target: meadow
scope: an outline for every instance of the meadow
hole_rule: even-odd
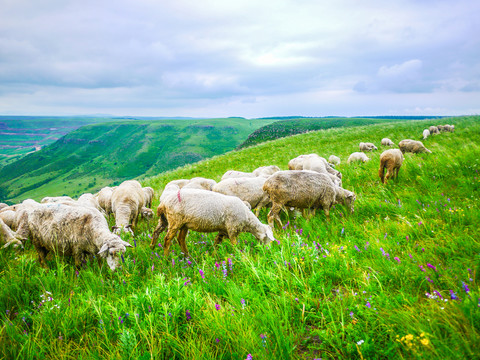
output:
[[[189,233],[186,240],[192,257],[184,258],[174,242],[171,255],[164,258],[161,241],[153,251],[148,247],[156,221],[141,221],[135,236],[122,235],[135,247],[127,250],[122,269],[112,273],[105,264],[101,269],[94,261],[77,270],[71,260],[53,256],[47,270],[39,266],[32,245],[27,243],[24,251],[9,249],[0,251],[0,357],[11,359],[374,359],[477,359],[480,345],[480,290],[477,275],[480,269],[479,199],[480,195],[480,116],[396,122],[325,130],[287,137],[211,158],[143,180],[143,186],[152,186],[157,192],[155,207],[162,189],[169,180],[202,176],[218,180],[229,169],[251,171],[259,166],[275,164],[286,170],[289,159],[313,152],[325,157],[335,153],[343,160],[336,168],[343,173],[343,187],[356,193],[355,213],[348,213],[341,205],[332,210],[329,223],[321,210],[313,218],[305,219],[299,213],[283,214],[284,228],[274,230],[277,241],[263,247],[249,234],[242,234],[236,247],[225,241],[215,250],[213,246],[214,234]],[[457,131],[429,137],[424,143],[433,154],[406,154],[398,179],[382,185],[378,176],[381,137],[388,137],[396,143],[405,138],[420,139],[424,127],[444,123],[454,124]],[[379,148],[367,163],[346,165],[346,160],[362,140],[374,142]],[[263,209],[259,217],[265,224],[268,209]]]

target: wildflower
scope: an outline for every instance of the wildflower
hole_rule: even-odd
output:
[[[245,360],[253,360],[253,358],[251,354],[248,354]]]
[[[436,290],[434,290],[434,292],[440,299],[444,299],[443,298],[440,293]]]
[[[357,342],[357,345],[362,345],[364,342],[364,340],[361,340]]]
[[[458,300],[458,297],[453,290],[449,290],[451,295],[451,299],[454,300]]]
[[[371,308],[371,304],[367,301],[366,305],[365,306],[369,308]]]
[[[411,334],[409,334],[405,336],[405,339],[408,341],[412,341],[413,339],[413,335]]]
[[[355,313],[351,312],[349,314],[353,319],[354,314]]]
[[[420,265],[419,266],[421,270],[421,271],[425,272],[426,270],[422,267],[424,266]]]
[[[427,267],[428,267],[434,270],[435,271],[437,271],[436,267],[433,265],[429,263],[427,263]]]
[[[398,257],[394,257],[394,258],[399,264],[401,262],[399,258]]]
[[[215,307],[217,311],[219,311],[221,307],[220,306],[219,304],[215,304]]]
[[[175,265],[175,261],[176,260],[172,259],[172,267],[176,266]]]
[[[187,321],[191,319],[191,315],[188,309],[186,309],[186,317]]]
[[[199,268],[199,272],[203,280],[204,279],[205,279],[204,273],[201,268],[200,270]]]
[[[427,275],[426,280],[429,281],[431,283],[433,283],[433,280],[428,276]]]
[[[354,248],[359,252],[361,252],[361,251],[356,244],[355,246],[354,244]]]
[[[470,292],[468,285],[464,282],[462,281],[463,288],[466,293],[468,294],[469,290]]]
[[[341,235],[345,234],[344,233],[344,228],[342,226]]]
[[[421,339],[420,342],[422,345],[427,346],[429,345],[429,340],[425,338],[423,339]]]
[[[228,261],[227,259],[229,266],[231,272],[233,269],[233,263],[231,258],[228,258]]]
[[[154,263],[151,268],[152,273],[154,270]]]

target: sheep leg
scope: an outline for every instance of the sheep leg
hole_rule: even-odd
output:
[[[171,246],[171,242],[173,238],[176,234],[179,228],[171,226],[168,231],[167,234],[164,239],[164,256],[168,256],[170,247]]]
[[[39,246],[35,246],[37,253],[39,257],[39,262],[42,267],[47,268],[48,268],[47,263],[46,265],[45,259],[48,254],[48,250],[46,248]]]
[[[178,237],[177,235],[177,240],[182,250],[183,253],[187,258],[189,254],[187,248],[185,239],[188,232],[188,228],[186,227],[182,227],[179,232]]]
[[[328,206],[323,206],[324,211],[326,218],[326,219],[329,223],[330,219],[330,207]]]
[[[280,204],[276,203],[274,203],[270,211],[267,216],[268,222],[272,229],[274,228],[274,225],[275,221],[282,227],[283,225],[279,216],[279,212],[281,211],[282,207]]]
[[[152,236],[152,240],[150,244],[150,248],[154,250],[155,246],[160,234],[164,231],[167,226],[164,222],[161,216],[156,227]]]
[[[223,239],[225,236],[225,234],[224,234],[220,232],[219,232],[215,238],[214,241],[214,246],[218,246],[223,240]]]

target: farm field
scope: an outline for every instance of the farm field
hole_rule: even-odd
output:
[[[480,178],[480,116],[400,121],[343,128],[334,128],[287,137],[210,158],[153,176],[143,178],[142,184],[156,189],[155,209],[162,189],[170,180],[203,176],[218,181],[227,170],[251,171],[261,165],[275,165],[285,170],[289,160],[301,154],[317,153],[325,158],[334,153],[343,160],[336,168],[343,173],[343,187],[356,193],[355,213],[350,214],[340,205],[331,210],[329,222],[320,210],[309,220],[296,213],[282,214],[283,228],[275,229],[276,242],[262,247],[251,234],[242,234],[234,247],[226,240],[215,250],[213,246],[214,234],[188,233],[187,244],[192,257],[184,258],[177,243],[173,243],[171,255],[164,258],[161,241],[153,251],[148,247],[156,221],[141,221],[135,236],[123,235],[134,247],[127,250],[123,268],[114,272],[94,261],[77,270],[71,260],[53,256],[49,261],[49,270],[41,268],[31,244],[27,243],[25,250],[3,249],[0,253],[1,358],[38,359],[422,359],[477,359],[480,340],[480,294],[478,274],[480,270]],[[455,132],[432,136],[423,142],[432,154],[406,154],[398,179],[383,185],[378,178],[379,156],[386,147],[380,146],[380,140],[386,136],[396,143],[405,138],[419,140],[423,131],[428,125],[455,124]],[[380,150],[368,154],[370,162],[346,165],[346,158],[363,142],[375,142]],[[262,209],[259,219],[266,224],[268,209]]]

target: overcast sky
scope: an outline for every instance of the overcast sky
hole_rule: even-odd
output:
[[[55,115],[92,114],[215,117],[231,116],[258,117],[281,115],[325,116],[330,115],[453,115],[480,114],[480,0],[439,1],[429,0],[296,0],[111,0],[0,0],[0,114]]]

